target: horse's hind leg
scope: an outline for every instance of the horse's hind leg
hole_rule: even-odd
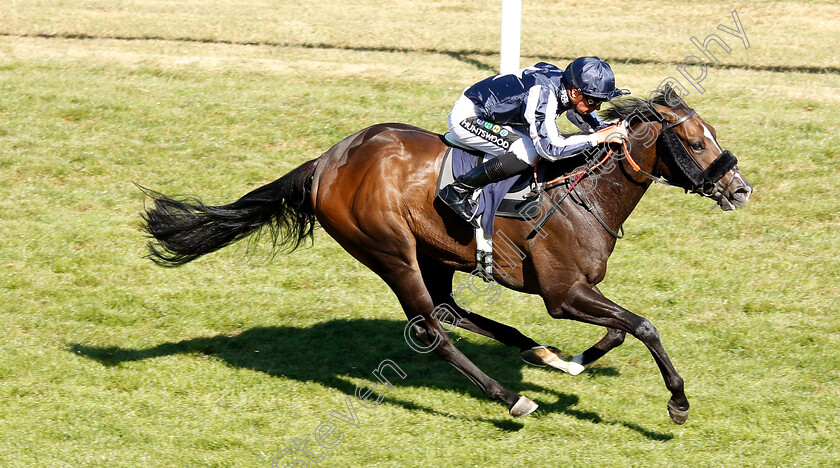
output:
[[[510,391],[484,373],[459,350],[453,344],[437,319],[433,317],[434,303],[422,280],[419,268],[392,268],[388,273],[382,276],[396,294],[407,316],[413,325],[420,339],[439,356],[450,364],[482,390],[487,397],[502,401],[507,405],[511,416],[523,416],[532,412],[537,408],[537,404],[525,397]]]
[[[339,232],[326,223],[322,223],[325,230],[349,252],[381,277],[395,293],[417,337],[425,346],[414,351],[427,352],[432,351],[451,365],[479,388],[487,397],[504,402],[507,406],[511,415],[516,417],[528,415],[539,406],[531,400],[507,389],[482,371],[454,346],[438,320],[434,317],[435,304],[425,284],[415,255],[416,247],[410,234],[403,236],[394,236],[394,232],[399,232],[399,227],[389,231],[391,238],[377,243],[361,232]]]
[[[526,363],[542,367],[549,366],[563,371],[575,376],[584,370],[584,365],[574,361],[564,359],[558,349],[552,346],[543,346],[513,327],[503,324],[462,308],[452,296],[452,281],[455,270],[431,261],[421,261],[420,266],[425,284],[431,295],[436,307],[443,305],[448,306],[436,317],[441,321],[496,340],[510,347],[516,347],[520,349],[520,355]]]
[[[523,351],[540,346],[537,342],[522,333],[516,328],[497,322],[465,309],[458,304],[452,295],[452,282],[455,270],[430,260],[420,259],[420,267],[424,283],[436,307],[443,305],[452,312],[439,314],[438,319],[444,322],[493,339],[511,347],[515,347]]]
[[[420,262],[425,284],[431,295],[436,306],[445,305],[444,310],[436,316],[441,321],[496,340],[510,347],[516,347],[520,349],[520,355],[526,363],[541,367],[549,366],[573,375],[577,375],[585,369],[584,364],[574,358],[568,360],[563,357],[559,349],[553,346],[543,346],[531,338],[523,334],[517,329],[464,309],[459,305],[452,295],[452,281],[454,270],[432,261]],[[588,355],[593,354],[587,351]]]

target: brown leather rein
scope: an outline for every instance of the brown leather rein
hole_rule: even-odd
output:
[[[670,182],[664,178],[655,176],[641,169],[630,153],[626,140],[622,139],[620,145],[621,151],[617,152],[612,149],[611,145],[603,158],[588,168],[571,173],[545,182],[539,191],[548,191],[569,180],[574,179],[566,192],[557,203],[553,203],[551,209],[534,227],[534,232],[538,232],[556,211],[560,203],[573,192],[577,193],[575,188],[582,179],[593,172],[616,154],[623,155],[623,159],[631,166],[634,171],[656,183],[685,188],[679,185]],[[592,208],[578,194],[576,202],[593,215],[596,219],[608,233],[617,239],[624,237],[623,225],[619,227],[618,233],[611,229]],[[684,116],[672,122],[663,122],[663,129],[676,127],[696,114],[693,109]],[[534,165],[534,181],[538,180],[538,167],[540,160]]]

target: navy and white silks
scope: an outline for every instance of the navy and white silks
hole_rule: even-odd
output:
[[[513,73],[489,77],[466,89],[449,114],[449,130],[458,142],[496,156],[511,151],[521,160],[533,166],[540,157],[553,161],[572,156],[595,145],[595,136],[588,134],[564,137],[558,131],[555,119],[564,112],[572,123],[585,132],[597,131],[609,125],[593,114],[581,115],[570,102],[562,80],[564,71],[553,65],[543,62]]]

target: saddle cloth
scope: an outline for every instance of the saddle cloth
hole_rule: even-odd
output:
[[[539,213],[539,208],[534,209],[533,203],[538,202],[538,197],[533,190],[534,182],[533,173],[529,171],[485,186],[479,196],[477,202],[478,206],[476,216],[480,215],[482,230],[492,236],[495,216],[526,220],[530,220],[535,212]],[[448,133],[444,138],[449,147],[446,152],[437,183],[437,193],[444,187],[452,182],[459,176],[464,174],[483,161],[485,157],[483,153],[459,146],[448,137]]]

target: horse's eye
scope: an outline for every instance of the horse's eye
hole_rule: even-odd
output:
[[[702,141],[701,142],[697,142],[693,143],[690,145],[692,149],[699,151],[704,149],[705,146],[704,145]]]

